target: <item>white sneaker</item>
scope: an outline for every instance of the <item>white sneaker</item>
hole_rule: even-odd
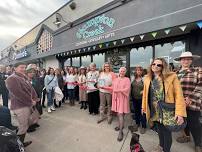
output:
[[[53,111],[55,111],[56,110],[54,106],[52,106],[49,108]]]
[[[51,113],[51,108],[48,108],[47,112],[48,110],[48,113]]]

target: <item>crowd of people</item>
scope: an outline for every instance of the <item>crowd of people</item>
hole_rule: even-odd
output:
[[[30,116],[33,110],[33,105],[38,110],[39,114],[43,113],[42,106],[49,114],[55,111],[64,104],[67,103],[71,106],[74,106],[77,100],[80,105],[80,109],[88,110],[90,115],[99,115],[98,124],[106,120],[109,125],[113,122],[113,117],[117,116],[118,120],[118,124],[115,128],[118,133],[117,141],[122,141],[124,137],[123,131],[124,127],[124,115],[130,113],[134,109],[134,124],[129,129],[133,131],[140,129],[140,133],[144,134],[149,126],[150,128],[157,127],[157,131],[159,138],[159,145],[152,151],[157,152],[170,152],[172,141],[172,133],[161,121],[158,108],[158,102],[163,101],[169,103],[175,104],[175,115],[176,123],[180,125],[186,122],[187,124],[182,136],[177,138],[177,142],[183,143],[191,140],[190,136],[192,135],[195,146],[195,152],[202,152],[202,124],[201,120],[202,106],[202,67],[193,67],[192,61],[199,58],[199,56],[192,55],[191,52],[183,52],[180,57],[174,59],[180,63],[180,69],[175,70],[175,72],[171,71],[169,66],[163,58],[155,58],[150,65],[146,75],[142,66],[136,66],[134,70],[134,78],[132,81],[126,76],[127,68],[121,67],[118,74],[114,74],[110,63],[104,63],[101,70],[97,71],[95,63],[91,63],[88,68],[81,66],[80,68],[74,67],[64,67],[64,69],[54,69],[51,67],[47,70],[38,68],[35,64],[18,63],[14,65],[14,72],[11,71],[9,67],[5,68],[1,67],[1,91],[4,108],[8,106],[8,97],[10,97],[11,103],[10,109],[14,112],[17,117],[19,124],[17,133],[24,146],[31,144],[31,141],[26,142],[24,141],[27,131],[34,131],[40,126],[37,121],[30,125]],[[59,101],[55,99],[55,91],[56,87],[60,89],[63,94],[63,98]],[[132,100],[132,106],[129,105]],[[0,122],[1,126],[4,123]],[[47,104],[46,102],[47,95]]]

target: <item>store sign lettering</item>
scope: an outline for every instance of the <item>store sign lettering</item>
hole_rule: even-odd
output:
[[[114,27],[115,19],[108,17],[104,14],[99,16],[98,16],[88,21],[80,28],[79,29],[76,34],[76,37],[79,39],[84,39],[84,40],[88,38],[90,38],[94,36],[97,36],[104,33],[106,29],[106,27],[107,26],[110,28],[113,28]],[[103,25],[107,25],[106,26],[105,26]]]

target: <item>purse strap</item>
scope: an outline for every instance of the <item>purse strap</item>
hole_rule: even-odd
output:
[[[47,85],[48,85],[52,82],[55,77],[53,77],[49,82]]]

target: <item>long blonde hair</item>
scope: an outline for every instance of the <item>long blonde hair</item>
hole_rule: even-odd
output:
[[[164,58],[157,58],[153,60],[150,65],[148,69],[148,74],[147,75],[152,79],[154,74],[152,70],[152,64],[155,62],[153,61],[160,60],[162,63],[162,68],[160,76],[162,79],[166,78],[170,73],[169,67],[168,64]]]
[[[105,65],[109,65],[109,72],[112,72],[113,71],[112,68],[111,64],[107,62],[105,62],[102,66],[102,71],[100,72],[105,72]]]

